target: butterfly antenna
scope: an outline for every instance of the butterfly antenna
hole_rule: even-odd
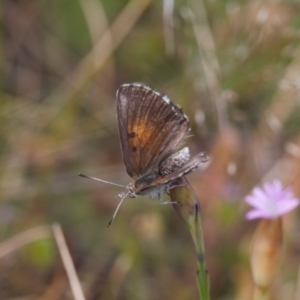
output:
[[[116,186],[125,188],[126,186],[121,185],[111,182],[107,181],[97,178],[91,176],[85,175],[81,173],[77,174],[81,177],[94,180],[97,181],[98,181],[109,184]]]
[[[129,194],[129,192],[125,194],[120,201],[112,217],[107,226],[107,227],[111,227],[110,226],[114,220],[120,207],[123,202],[127,197]]]

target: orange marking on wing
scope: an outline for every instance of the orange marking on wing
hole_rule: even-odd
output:
[[[142,147],[146,144],[150,137],[153,132],[154,128],[152,128],[151,123],[147,122],[146,122],[143,120],[137,120],[137,121],[129,131],[135,133],[135,135],[132,139],[132,146],[135,147]],[[147,129],[146,127],[147,125]]]

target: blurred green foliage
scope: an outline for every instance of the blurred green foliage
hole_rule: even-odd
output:
[[[120,151],[115,108],[115,93],[120,83],[141,82],[165,94],[182,107],[190,119],[192,131],[186,142],[194,154],[205,150],[212,158],[209,168],[191,173],[188,178],[200,199],[213,299],[251,299],[251,281],[246,260],[253,224],[244,220],[245,207],[243,198],[256,183],[275,178],[293,186],[296,194],[300,194],[299,176],[300,172],[299,82],[300,66],[299,36],[300,6],[297,1],[175,1],[174,8],[163,15],[163,8],[173,1],[99,1],[19,1],[3,0],[2,5],[2,40],[0,108],[0,185],[1,189],[0,234],[2,242],[39,225],[57,223],[61,225],[87,299],[198,299],[195,279],[196,265],[192,241],[186,228],[171,206],[163,206],[144,198],[126,200],[111,228],[105,228],[118,202],[116,196],[121,189],[77,177],[80,172],[121,184],[127,184],[130,180],[125,171]],[[74,299],[54,240],[48,237],[19,248],[0,258],[0,299]],[[292,299],[296,283],[299,247],[298,218],[294,214],[287,217],[286,230],[288,245],[283,272],[274,288],[273,299]],[[125,28],[134,18],[134,10],[140,13],[127,35]],[[114,31],[114,23],[122,15],[125,24]],[[103,65],[96,62],[104,57],[105,50],[110,55]],[[166,43],[171,41],[171,52],[167,52]],[[111,46],[119,37],[121,42],[115,47]],[[104,34],[109,38],[101,41]]]

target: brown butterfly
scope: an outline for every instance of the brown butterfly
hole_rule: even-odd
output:
[[[133,181],[126,186],[124,192],[118,195],[121,200],[108,226],[112,223],[123,200],[129,197],[134,198],[138,195],[148,195],[152,199],[158,198],[161,204],[173,202],[162,202],[161,197],[162,193],[176,186],[173,182],[196,168],[202,163],[208,161],[208,157],[201,153],[190,159],[189,147],[186,147],[178,151],[180,145],[190,130],[189,120],[180,107],[171,102],[168,97],[157,92],[146,86],[134,83],[130,84],[124,84],[117,90],[117,113],[119,132],[123,159],[127,172]],[[84,177],[91,177],[79,174]]]

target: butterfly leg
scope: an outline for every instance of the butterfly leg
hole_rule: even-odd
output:
[[[160,191],[158,194],[158,200],[159,204],[164,204],[162,205],[167,204],[180,204],[178,202],[174,201],[163,201],[162,199],[162,195]]]
[[[169,190],[174,188],[181,187],[185,187],[188,185],[184,184],[180,184],[178,185],[171,186],[170,185]]]
[[[179,202],[173,201],[163,201],[165,202],[159,201],[159,204],[163,204],[161,205],[168,204],[179,204]]]
[[[174,189],[172,188],[182,187],[186,187],[186,184],[182,183],[178,184],[177,185],[175,180],[174,182],[172,182],[168,185],[166,193],[169,195],[170,195],[169,190]]]

